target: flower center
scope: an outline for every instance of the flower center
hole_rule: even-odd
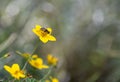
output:
[[[39,66],[40,64],[36,62],[35,63],[34,62],[35,66]]]
[[[41,31],[41,36],[43,37],[47,36],[48,33],[47,33],[43,31]]]
[[[15,71],[15,73],[13,74],[18,75],[19,71]]]

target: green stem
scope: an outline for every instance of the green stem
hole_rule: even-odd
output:
[[[23,55],[21,55],[22,53],[18,51],[16,51],[16,52],[17,54],[21,56]]]
[[[22,69],[23,71],[25,69],[27,65],[29,60],[37,48],[38,46],[38,44],[36,44],[36,45],[31,54],[31,55],[27,60],[24,65]],[[23,54],[19,52],[19,51],[16,53],[21,54]]]
[[[38,43],[37,43],[32,52],[32,55],[34,53],[38,46]]]
[[[28,62],[31,57],[30,57],[29,57],[25,63],[22,69],[23,71],[25,69],[28,63]],[[31,56],[32,56],[33,52],[34,53],[38,46],[38,44],[36,44],[36,45],[32,52]],[[18,51],[15,52],[20,55],[21,57],[22,55],[22,53]],[[3,57],[0,58],[1,59],[3,59]]]
[[[49,75],[51,72],[53,67],[51,67],[45,76],[40,80],[37,82],[42,82],[42,80],[46,79]]]
[[[22,69],[23,71],[25,69],[28,63],[29,58],[25,63]]]

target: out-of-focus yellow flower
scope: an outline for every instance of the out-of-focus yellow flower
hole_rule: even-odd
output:
[[[35,28],[32,29],[32,30],[39,38],[43,43],[45,43],[49,41],[56,41],[56,38],[55,37],[51,35],[52,31],[52,29],[50,28],[46,28],[39,26],[41,25],[36,25]]]
[[[50,54],[48,54],[47,57],[48,64],[56,66],[56,65],[58,61],[58,59]]]
[[[45,82],[59,82],[59,80],[57,78],[50,77],[50,80],[46,80]],[[51,80],[51,81],[50,81]]]
[[[58,82],[60,81],[56,78],[51,78],[52,82]]]
[[[42,58],[38,57],[37,55],[33,55],[31,59],[29,59],[29,63],[34,67],[38,69],[50,68],[49,67],[49,66],[43,64],[43,62]]]
[[[6,65],[4,65],[4,69],[10,73],[12,77],[13,77],[19,80],[21,78],[25,78],[25,76],[24,71],[20,70],[20,68],[18,64],[13,64],[12,67],[10,67]]]
[[[24,54],[20,54],[25,58],[28,59],[31,55],[32,54],[26,53],[22,53]]]
[[[26,53],[21,53],[20,51],[16,51],[16,53],[27,59],[32,56],[30,55],[32,54]]]

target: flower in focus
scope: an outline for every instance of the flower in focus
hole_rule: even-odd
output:
[[[31,30],[39,37],[39,39],[44,43],[45,43],[49,41],[56,41],[56,38],[55,37],[51,35],[52,31],[52,29],[50,28],[46,28],[39,26],[41,25],[36,25],[36,27]]]
[[[20,70],[20,68],[18,64],[13,64],[12,67],[10,67],[6,65],[4,65],[4,69],[10,73],[12,77],[13,77],[19,80],[21,78],[25,78],[25,76],[24,71]]]
[[[47,58],[48,64],[50,64],[56,66],[56,65],[58,61],[58,59],[50,54],[48,54]]]
[[[41,57],[40,59],[37,55],[33,55],[31,59],[29,61],[30,64],[34,67],[38,69],[50,68],[48,66],[43,64],[43,61]]]
[[[59,82],[59,80],[57,78],[50,77],[50,80],[46,80],[45,82]],[[51,81],[50,81],[51,80]]]

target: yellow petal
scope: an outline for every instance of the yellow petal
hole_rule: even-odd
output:
[[[49,62],[52,58],[52,55],[48,54],[47,59]]]
[[[29,62],[33,67],[34,63],[34,60],[30,59],[32,60],[29,60]]]
[[[4,69],[10,73],[13,73],[12,69],[8,66],[6,65],[4,65]]]
[[[37,58],[36,61],[38,63],[41,65],[43,64],[43,62],[42,58]]]
[[[46,65],[42,65],[42,68],[48,68],[50,67]]]
[[[25,75],[21,73],[19,76],[23,78],[25,77]]]
[[[52,80],[51,78],[52,82],[58,82],[60,81],[56,78],[52,78]]]
[[[24,54],[20,54],[25,58],[29,58],[31,55],[32,54],[26,53],[22,53]]]
[[[38,65],[40,66],[36,68],[40,69],[45,69],[50,68],[46,65]]]
[[[48,27],[49,28],[45,28],[50,32],[50,35],[52,33],[52,29]]]
[[[47,59],[47,60],[49,64],[56,65],[58,61],[58,59],[50,54],[48,54]]]
[[[35,28],[32,29],[33,32],[38,36],[40,36],[40,30],[41,26],[40,25],[36,25]]]
[[[56,41],[56,38],[54,36],[50,35],[46,36],[48,37],[48,40],[52,41]]]
[[[38,36],[40,36],[39,32],[35,29],[33,27],[32,31]]]
[[[42,27],[40,25],[36,25],[35,28],[37,30],[38,30]]]
[[[17,64],[13,64],[12,67],[13,71],[14,70],[20,71],[19,65]]]
[[[33,58],[38,58],[38,54],[37,56],[36,54],[31,57]]]
[[[48,38],[44,37],[40,37],[39,39],[44,43],[47,43],[48,42]]]
[[[12,76],[19,80],[21,78],[18,76]]]
[[[28,62],[34,67],[39,69],[39,67],[40,69],[43,62],[41,58],[38,58],[34,60],[32,59]]]

